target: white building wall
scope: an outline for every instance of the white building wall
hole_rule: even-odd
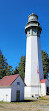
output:
[[[49,82],[46,78],[45,83],[41,83],[41,96],[45,96],[47,93],[47,87],[49,87]]]
[[[20,90],[20,100],[24,100],[24,84],[20,76],[12,83],[13,84],[9,87],[0,87],[0,101],[11,102],[12,101],[16,101],[16,94],[17,90]],[[17,82],[20,82],[20,85],[17,85]]]
[[[24,84],[20,76],[12,83],[11,88],[11,101],[16,101],[16,97],[17,99],[16,94],[17,90],[20,90],[20,100],[24,100]],[[20,85],[17,85],[17,82],[20,82]]]
[[[29,87],[25,86],[25,92],[24,96],[25,94],[24,98],[32,99],[34,97],[38,97],[38,94],[40,97],[41,93],[40,86],[34,86],[30,87],[32,86]]]
[[[45,96],[46,94],[46,83],[41,83],[41,96]]]
[[[31,96],[31,87],[29,87],[25,86],[24,89],[24,98],[30,98]]]
[[[0,87],[0,101],[11,102],[11,88],[9,87]]]
[[[40,86],[34,86],[32,87],[31,88],[31,96],[37,97],[41,95],[40,88]]]

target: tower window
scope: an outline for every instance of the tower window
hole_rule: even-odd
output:
[[[29,29],[29,33],[30,35],[30,31]]]
[[[32,30],[32,36],[33,34],[33,28]]]
[[[33,35],[36,36],[37,34],[37,30],[35,29],[33,29]]]

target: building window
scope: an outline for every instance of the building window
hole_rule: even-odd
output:
[[[20,82],[17,82],[17,85],[20,85]]]

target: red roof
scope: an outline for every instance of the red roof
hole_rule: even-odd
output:
[[[10,86],[15,80],[19,75],[20,74],[14,74],[16,75],[5,76],[1,79],[0,80],[0,86]]]
[[[41,82],[41,83],[45,83],[46,81],[46,79],[42,79]]]

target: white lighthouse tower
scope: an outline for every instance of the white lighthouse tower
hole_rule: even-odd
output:
[[[33,96],[37,96],[38,94],[38,89],[39,91],[39,96],[41,94],[40,87],[40,80],[44,79],[43,72],[42,58],[41,54],[41,50],[40,37],[41,32],[42,28],[40,27],[40,23],[38,21],[38,16],[33,13],[32,14],[28,16],[28,21],[25,28],[25,33],[27,34],[26,47],[26,56],[25,71],[25,81],[26,87],[25,85],[25,90],[24,94],[25,98],[32,98]]]

